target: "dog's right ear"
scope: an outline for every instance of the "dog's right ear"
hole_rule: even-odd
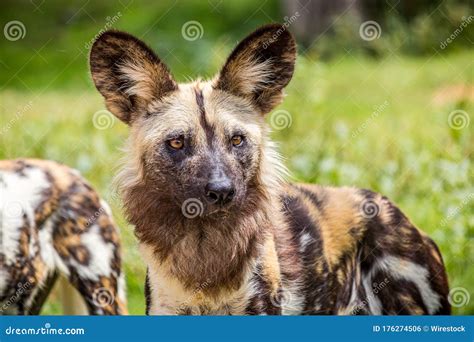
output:
[[[259,28],[240,42],[230,55],[216,79],[214,87],[221,90],[249,99],[263,115],[271,111],[283,99],[283,88],[289,83],[293,74],[296,55],[296,43],[292,35],[284,24],[271,24]]]
[[[177,84],[173,79],[168,69],[148,46],[138,39],[126,33],[112,30],[104,33],[95,41],[91,49],[90,58],[90,65],[92,77],[96,87],[105,99],[107,109],[124,122],[130,124],[140,115],[144,114],[148,105],[151,101],[159,99],[166,94],[177,89]]]

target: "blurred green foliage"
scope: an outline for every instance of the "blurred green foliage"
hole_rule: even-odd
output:
[[[339,22],[307,51],[301,46],[294,78],[287,90],[288,95],[280,108],[290,113],[291,125],[274,133],[295,180],[331,185],[352,185],[380,191],[394,200],[416,225],[431,235],[441,248],[447,266],[451,287],[465,287],[474,297],[474,171],[474,106],[472,96],[474,74],[472,52],[466,44],[472,31],[463,31],[447,49],[440,49],[439,44],[452,34],[459,22],[450,18],[439,24],[447,10],[425,17],[422,13],[407,21],[392,16],[381,19],[382,33],[379,39],[367,42],[360,39],[358,22],[349,17]],[[217,71],[236,42],[259,25],[273,21],[283,21],[279,3],[274,1],[195,1],[177,2],[163,1],[81,2],[45,1],[8,1],[2,0],[0,14],[2,27],[11,20],[20,20],[26,27],[25,38],[15,41],[0,39],[0,159],[31,157],[57,160],[80,170],[110,203],[122,232],[130,312],[134,314],[144,314],[143,284],[145,268],[138,253],[132,229],[125,221],[111,185],[121,154],[120,149],[127,135],[127,127],[117,120],[110,128],[100,130],[93,126],[93,115],[104,108],[100,95],[94,90],[88,74],[87,46],[99,31],[120,14],[113,27],[130,32],[146,41],[170,67],[177,79],[182,81],[199,76],[210,77]],[[203,26],[203,36],[194,42],[184,39],[181,31],[184,24],[193,19]],[[461,129],[453,128],[449,113],[462,110],[471,122]],[[57,297],[54,293],[43,313],[61,313]],[[466,304],[455,308],[456,314],[474,314],[474,298]],[[460,18],[468,13],[465,3],[457,1],[448,11],[461,11],[452,18]]]
[[[0,84],[4,87],[14,87],[21,90],[62,88],[74,89],[91,87],[87,68],[88,48],[100,30],[110,27],[130,32],[146,41],[167,62],[180,82],[198,74],[208,78],[213,75],[231,47],[246,34],[260,25],[271,22],[284,22],[288,15],[283,9],[283,1],[269,0],[257,3],[253,0],[228,1],[218,0],[157,1],[151,0],[92,1],[84,0],[74,0],[66,2],[59,0],[2,0],[0,7],[0,23],[3,27],[9,22],[15,20],[22,22],[26,30],[24,38],[14,42],[0,38]],[[473,46],[474,38],[473,4],[466,0],[422,1],[399,0],[395,1],[359,1],[360,9],[347,11],[335,17],[324,33],[300,46],[300,51],[324,59],[335,58],[342,53],[382,56],[394,53],[403,53],[431,55],[436,51],[443,53]],[[380,38],[372,41],[362,41],[359,32],[360,21],[375,20],[380,23],[381,33]],[[202,37],[194,42],[183,39],[182,26],[189,21],[198,21],[202,26]],[[462,31],[446,48],[441,48],[441,44],[462,26]],[[300,8],[300,20],[304,20],[303,15],[309,16],[309,20],[318,20]]]

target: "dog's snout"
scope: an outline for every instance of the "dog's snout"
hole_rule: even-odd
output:
[[[235,189],[230,179],[226,177],[221,177],[217,179],[211,179],[208,183],[205,188],[205,194],[207,199],[210,203],[215,204],[223,205],[229,203],[233,198],[235,194]]]

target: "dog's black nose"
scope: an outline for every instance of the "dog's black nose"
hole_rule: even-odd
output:
[[[213,204],[217,204],[221,205],[229,203],[233,198],[235,194],[235,190],[231,181],[227,178],[222,178],[215,180],[211,181],[206,185],[205,190],[206,197],[208,201]]]

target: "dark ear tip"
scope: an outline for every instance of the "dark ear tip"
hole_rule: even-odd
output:
[[[125,32],[113,29],[102,32],[98,35],[95,40],[91,47],[91,54],[95,49],[96,47],[104,43],[110,42],[112,40],[123,40],[136,39],[131,35]]]
[[[296,46],[296,42],[294,37],[289,30],[287,25],[278,23],[273,23],[262,26],[255,31],[251,36],[257,36],[269,33],[276,40],[285,41],[291,46]]]
[[[118,58],[127,53],[127,51],[141,51],[148,58],[156,63],[160,63],[159,59],[155,54],[152,49],[139,39],[128,33],[112,29],[104,32],[99,35],[94,42],[90,50],[89,62],[91,66],[91,68],[95,61],[100,63],[105,59],[107,59],[109,63],[116,62],[114,58]]]

